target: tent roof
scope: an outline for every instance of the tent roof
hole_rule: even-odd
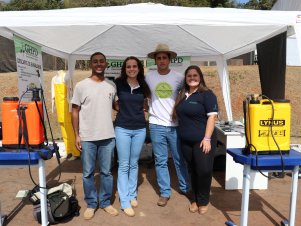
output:
[[[71,55],[78,59],[87,59],[94,51],[101,51],[108,57],[125,57],[131,55],[139,57],[146,57],[147,53],[153,51],[156,45],[161,42],[169,44],[170,48],[182,56],[190,56],[208,60],[214,59],[218,56],[222,56],[228,59],[255,49],[256,44],[289,29],[289,33],[294,33],[292,27],[295,23],[298,12],[264,11],[217,8],[195,8],[172,6],[167,6],[160,4],[142,3],[123,6],[88,8],[78,8],[55,10],[31,11],[16,11],[0,12],[0,35],[11,39],[14,33],[41,45],[43,51],[58,56],[66,58]]]

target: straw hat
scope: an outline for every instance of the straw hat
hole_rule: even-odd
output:
[[[147,55],[148,57],[149,58],[154,59],[156,54],[164,52],[163,53],[171,54],[170,55],[171,60],[172,58],[176,58],[177,57],[177,53],[176,53],[172,51],[170,51],[169,46],[167,44],[163,44],[161,43],[157,45],[156,50],[152,52]]]

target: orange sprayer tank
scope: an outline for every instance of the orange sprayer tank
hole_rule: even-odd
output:
[[[3,132],[2,146],[8,148],[19,148],[19,127],[18,104],[18,97],[4,97],[2,105],[2,134]],[[41,101],[37,101],[38,110],[35,101],[30,102],[21,102],[20,105],[25,107],[25,112],[27,129],[28,133],[28,142],[30,147],[37,148],[43,146],[44,140],[44,133],[42,121],[40,120],[39,110],[43,118],[43,110]],[[22,139],[20,143],[20,147],[23,148],[25,147],[24,135],[22,135]]]

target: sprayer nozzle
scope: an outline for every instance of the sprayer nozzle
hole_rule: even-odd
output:
[[[259,94],[252,94],[252,99],[254,100],[258,100],[259,96]]]
[[[250,103],[253,104],[259,104],[260,103],[259,99],[260,95],[258,94],[253,94],[251,95],[251,99]]]

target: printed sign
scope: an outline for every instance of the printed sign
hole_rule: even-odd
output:
[[[107,77],[111,79],[114,79],[120,76],[121,68],[124,60],[116,59],[107,59],[108,66],[105,72],[105,77]]]
[[[20,98],[22,98],[21,102],[26,102],[31,101],[32,97],[32,93],[29,89],[37,88],[41,88],[42,80],[43,67],[42,60],[42,54],[41,47],[29,41],[23,39],[15,35],[14,36],[14,41],[17,67],[18,77],[19,94]],[[42,74],[41,75],[41,79],[39,79],[38,73]]]
[[[285,137],[286,135],[286,130],[273,130],[272,133],[274,137]],[[271,131],[269,130],[258,130],[258,137],[270,137],[271,135]]]
[[[173,69],[178,72],[184,74],[185,71],[188,66],[190,66],[190,62],[191,58],[187,56],[177,56],[176,58],[172,59],[171,58],[170,68]],[[156,64],[154,59],[147,59],[146,66],[148,70],[156,70],[157,68]]]
[[[105,72],[105,77],[109,78],[114,80],[115,78],[119,77],[121,73],[121,69],[124,61],[124,59],[107,59],[108,66]],[[142,65],[144,65],[144,61],[143,60],[141,61]]]

